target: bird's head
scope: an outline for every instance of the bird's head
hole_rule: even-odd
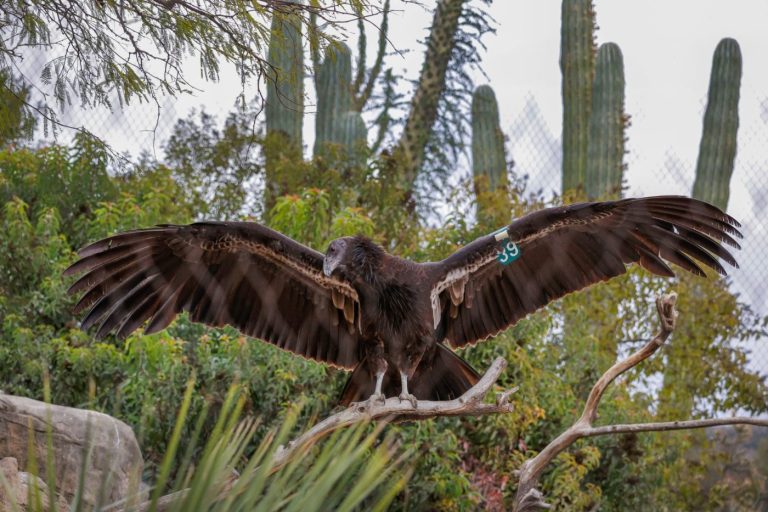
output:
[[[329,277],[336,273],[351,281],[359,279],[370,282],[375,278],[375,272],[384,255],[383,249],[366,237],[360,236],[353,237],[342,237],[331,242],[324,257],[323,268],[324,274]]]
[[[329,278],[336,270],[342,271],[346,269],[349,263],[348,250],[352,242],[352,237],[343,237],[334,240],[330,243],[326,252],[323,263],[323,273]]]

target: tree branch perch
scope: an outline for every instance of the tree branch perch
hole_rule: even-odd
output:
[[[501,357],[497,357],[479,381],[461,397],[448,401],[418,401],[415,409],[409,401],[401,401],[398,397],[389,398],[383,403],[360,403],[354,404],[316,424],[300,436],[278,449],[271,461],[271,472],[276,471],[289,462],[294,455],[336,430],[366,421],[376,421],[391,422],[433,418],[440,416],[475,416],[509,412],[513,409],[508,399],[517,387],[497,394],[495,403],[484,403],[485,398],[507,365],[507,361]],[[187,496],[188,488],[161,497],[157,503],[156,512],[168,511],[178,500]],[[147,512],[150,507],[150,500],[130,509],[139,512]],[[233,481],[226,486],[227,490],[232,487]]]

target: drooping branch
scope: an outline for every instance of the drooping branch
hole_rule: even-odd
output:
[[[83,131],[59,120],[55,113],[70,104],[79,103],[83,108],[104,107],[114,109],[115,99],[122,106],[134,101],[154,103],[158,111],[161,97],[189,94],[197,88],[190,80],[188,56],[197,56],[203,80],[218,81],[223,66],[228,63],[238,73],[243,84],[251,81],[257,85],[257,95],[261,95],[261,85],[275,78],[276,70],[268,61],[265,51],[271,36],[270,23],[273,14],[282,15],[295,14],[296,21],[316,27],[319,16],[329,29],[382,14],[379,8],[368,2],[336,2],[321,7],[317,2],[299,3],[272,0],[201,2],[182,0],[116,0],[112,2],[51,2],[35,0],[27,2],[4,2],[3,36],[0,40],[0,68],[13,69],[14,75],[31,86],[34,97],[24,102],[26,110],[46,113],[42,118],[51,126]],[[30,49],[43,51],[48,57],[38,65],[23,63],[22,54]],[[325,30],[309,32],[314,57],[320,41],[328,41],[333,38]],[[37,109],[38,99],[43,107]]]
[[[592,388],[581,416],[573,425],[551,442],[535,457],[524,462],[519,471],[518,489],[512,508],[517,512],[529,511],[551,508],[544,500],[543,494],[536,488],[540,477],[546,467],[554,458],[581,438],[613,434],[705,428],[710,426],[744,424],[768,427],[768,420],[744,417],[637,424],[613,425],[595,427],[591,426],[597,416],[597,410],[603,394],[609,385],[619,376],[652,356],[664,343],[675,328],[678,314],[675,308],[677,296],[675,292],[658,298],[656,302],[658,314],[661,322],[661,329],[651,341],[627,358],[616,363],[602,375]]]

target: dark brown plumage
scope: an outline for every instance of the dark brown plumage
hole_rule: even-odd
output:
[[[180,311],[188,311],[192,320],[215,326],[229,324],[252,336],[304,357],[354,371],[342,393],[341,404],[400,393],[402,399],[452,399],[476,383],[479,374],[448,348],[475,343],[499,332],[553,300],[583,287],[625,273],[627,264],[635,262],[657,275],[674,276],[666,261],[703,276],[702,264],[726,274],[719,260],[738,266],[723,244],[738,248],[739,223],[715,207],[687,197],[663,196],[548,208],[522,217],[499,232],[479,238],[441,262],[416,263],[392,256],[365,237],[347,237],[332,241],[325,256],[257,223],[205,222],[183,226],[167,225],[119,234],[81,249],[80,259],[65,271],[66,275],[86,272],[70,289],[71,293],[86,291],[74,310],[89,310],[82,323],[84,330],[98,323],[97,337],[113,332],[123,338],[148,321],[145,333],[163,330]],[[513,252],[500,254],[505,244]]]

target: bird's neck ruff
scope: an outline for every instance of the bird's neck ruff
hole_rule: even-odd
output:
[[[361,279],[368,284],[375,285],[378,281],[379,276],[378,271],[385,256],[384,250],[379,246],[369,239],[363,236],[355,236],[352,249],[352,260],[356,271]]]

